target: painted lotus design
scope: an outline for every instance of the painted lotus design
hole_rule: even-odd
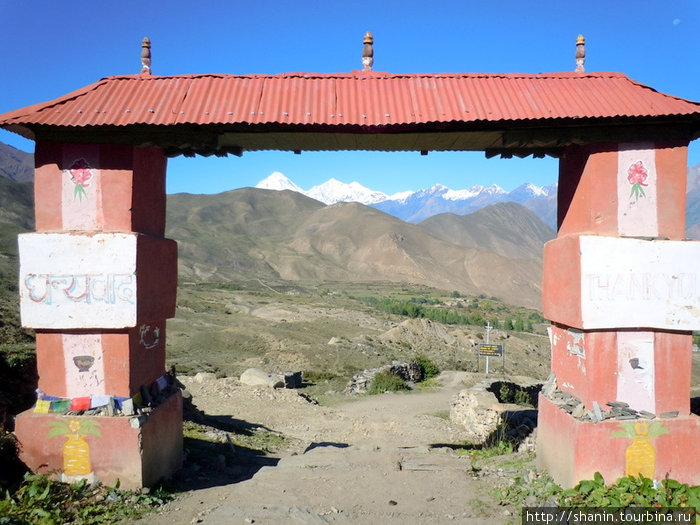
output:
[[[73,162],[69,169],[71,176],[71,181],[75,184],[74,193],[74,198],[79,198],[82,202],[82,198],[87,196],[85,188],[89,186],[93,175],[91,169],[91,168],[85,159],[80,158]]]
[[[82,420],[74,419],[71,420],[62,419],[48,423],[51,427],[47,435],[48,438],[59,436],[65,436],[67,439],[63,446],[63,452],[64,474],[68,476],[85,476],[91,473],[90,452],[89,445],[82,437],[92,434],[101,437],[99,425],[96,421],[87,419]]]
[[[648,176],[648,172],[641,160],[632,164],[628,169],[628,181],[632,186],[630,196],[630,200],[634,199],[634,203],[638,201],[640,197],[647,197],[643,188],[649,185],[645,182]]]
[[[625,475],[630,476],[636,476],[641,474],[654,480],[656,468],[656,451],[649,439],[662,435],[671,433],[659,421],[652,422],[620,423],[621,430],[616,431],[611,434],[612,438],[622,437],[631,439],[632,443],[626,448],[625,455]]]

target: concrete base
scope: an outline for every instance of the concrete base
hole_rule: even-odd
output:
[[[700,485],[700,457],[697,453],[697,437],[700,432],[700,418],[693,415],[682,415],[676,418],[648,420],[607,420],[597,423],[580,421],[555,405],[548,399],[540,394],[538,408],[537,461],[540,468],[546,469],[557,483],[565,488],[571,488],[584,479],[591,479],[599,471],[610,485],[622,476],[643,474],[653,479],[660,480],[667,477],[692,485]]]
[[[15,433],[20,444],[20,457],[32,471],[51,474],[69,482],[84,478],[90,481],[95,479],[106,485],[112,485],[119,479],[121,488],[136,489],[154,484],[178,470],[182,464],[182,397],[179,391],[146,416],[133,417],[71,416],[59,414],[39,414],[32,411],[26,411],[17,416]]]

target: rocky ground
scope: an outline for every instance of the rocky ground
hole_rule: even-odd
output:
[[[507,471],[483,469],[478,477],[469,457],[455,453],[456,445],[464,444],[465,430],[450,422],[447,416],[456,393],[484,377],[466,372],[445,372],[437,379],[435,387],[409,393],[391,393],[351,398],[333,406],[319,406],[293,390],[245,386],[235,379],[206,376],[180,378],[198,411],[190,415],[204,424],[210,439],[225,443],[231,429],[268,439],[268,454],[252,454],[228,442],[233,453],[197,460],[187,458],[184,469],[172,480],[184,490],[156,515],[150,515],[140,523],[167,525],[199,523],[210,525],[227,524],[347,523],[372,525],[380,523],[423,524],[455,523],[468,524],[502,524],[514,519],[518,509],[498,506],[493,489],[494,484],[505,482],[510,475]],[[529,456],[521,454],[522,464],[528,464]]]

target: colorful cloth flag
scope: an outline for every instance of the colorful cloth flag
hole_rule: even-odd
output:
[[[143,406],[143,398],[140,392],[138,392],[132,397],[134,405],[139,406]]]
[[[42,400],[49,401],[60,400],[64,398],[49,395],[39,390],[37,390],[37,398]]]
[[[59,399],[51,402],[51,409],[53,412],[60,413],[66,412],[70,410],[71,404],[71,399]]]
[[[90,397],[77,397],[71,399],[70,411],[74,411],[87,410],[90,408],[90,403],[91,401]]]
[[[106,395],[95,395],[91,397],[90,408],[95,408],[104,406],[110,404],[112,396]]]
[[[45,400],[37,400],[34,411],[36,413],[42,413],[46,414],[49,413],[51,406],[51,401]]]
[[[131,399],[130,397],[123,397],[115,396],[114,398],[115,408],[119,410],[121,410],[124,402]]]
[[[167,378],[164,374],[156,380],[158,386],[161,391],[167,388],[168,382],[167,383]]]

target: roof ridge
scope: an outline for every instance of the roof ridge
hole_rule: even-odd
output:
[[[619,72],[551,72],[529,73],[519,72],[515,73],[493,72],[429,72],[407,73],[393,73],[378,71],[366,71],[355,70],[348,72],[284,72],[271,74],[257,73],[236,74],[232,73],[187,73],[172,75],[146,75],[134,74],[114,75],[101,78],[96,84],[103,81],[114,80],[138,80],[151,82],[159,80],[178,79],[188,79],[209,77],[220,78],[364,78],[371,79],[394,78],[429,77],[438,78],[442,77],[507,78],[566,78],[579,79],[595,77],[602,78],[629,78],[626,74]]]

